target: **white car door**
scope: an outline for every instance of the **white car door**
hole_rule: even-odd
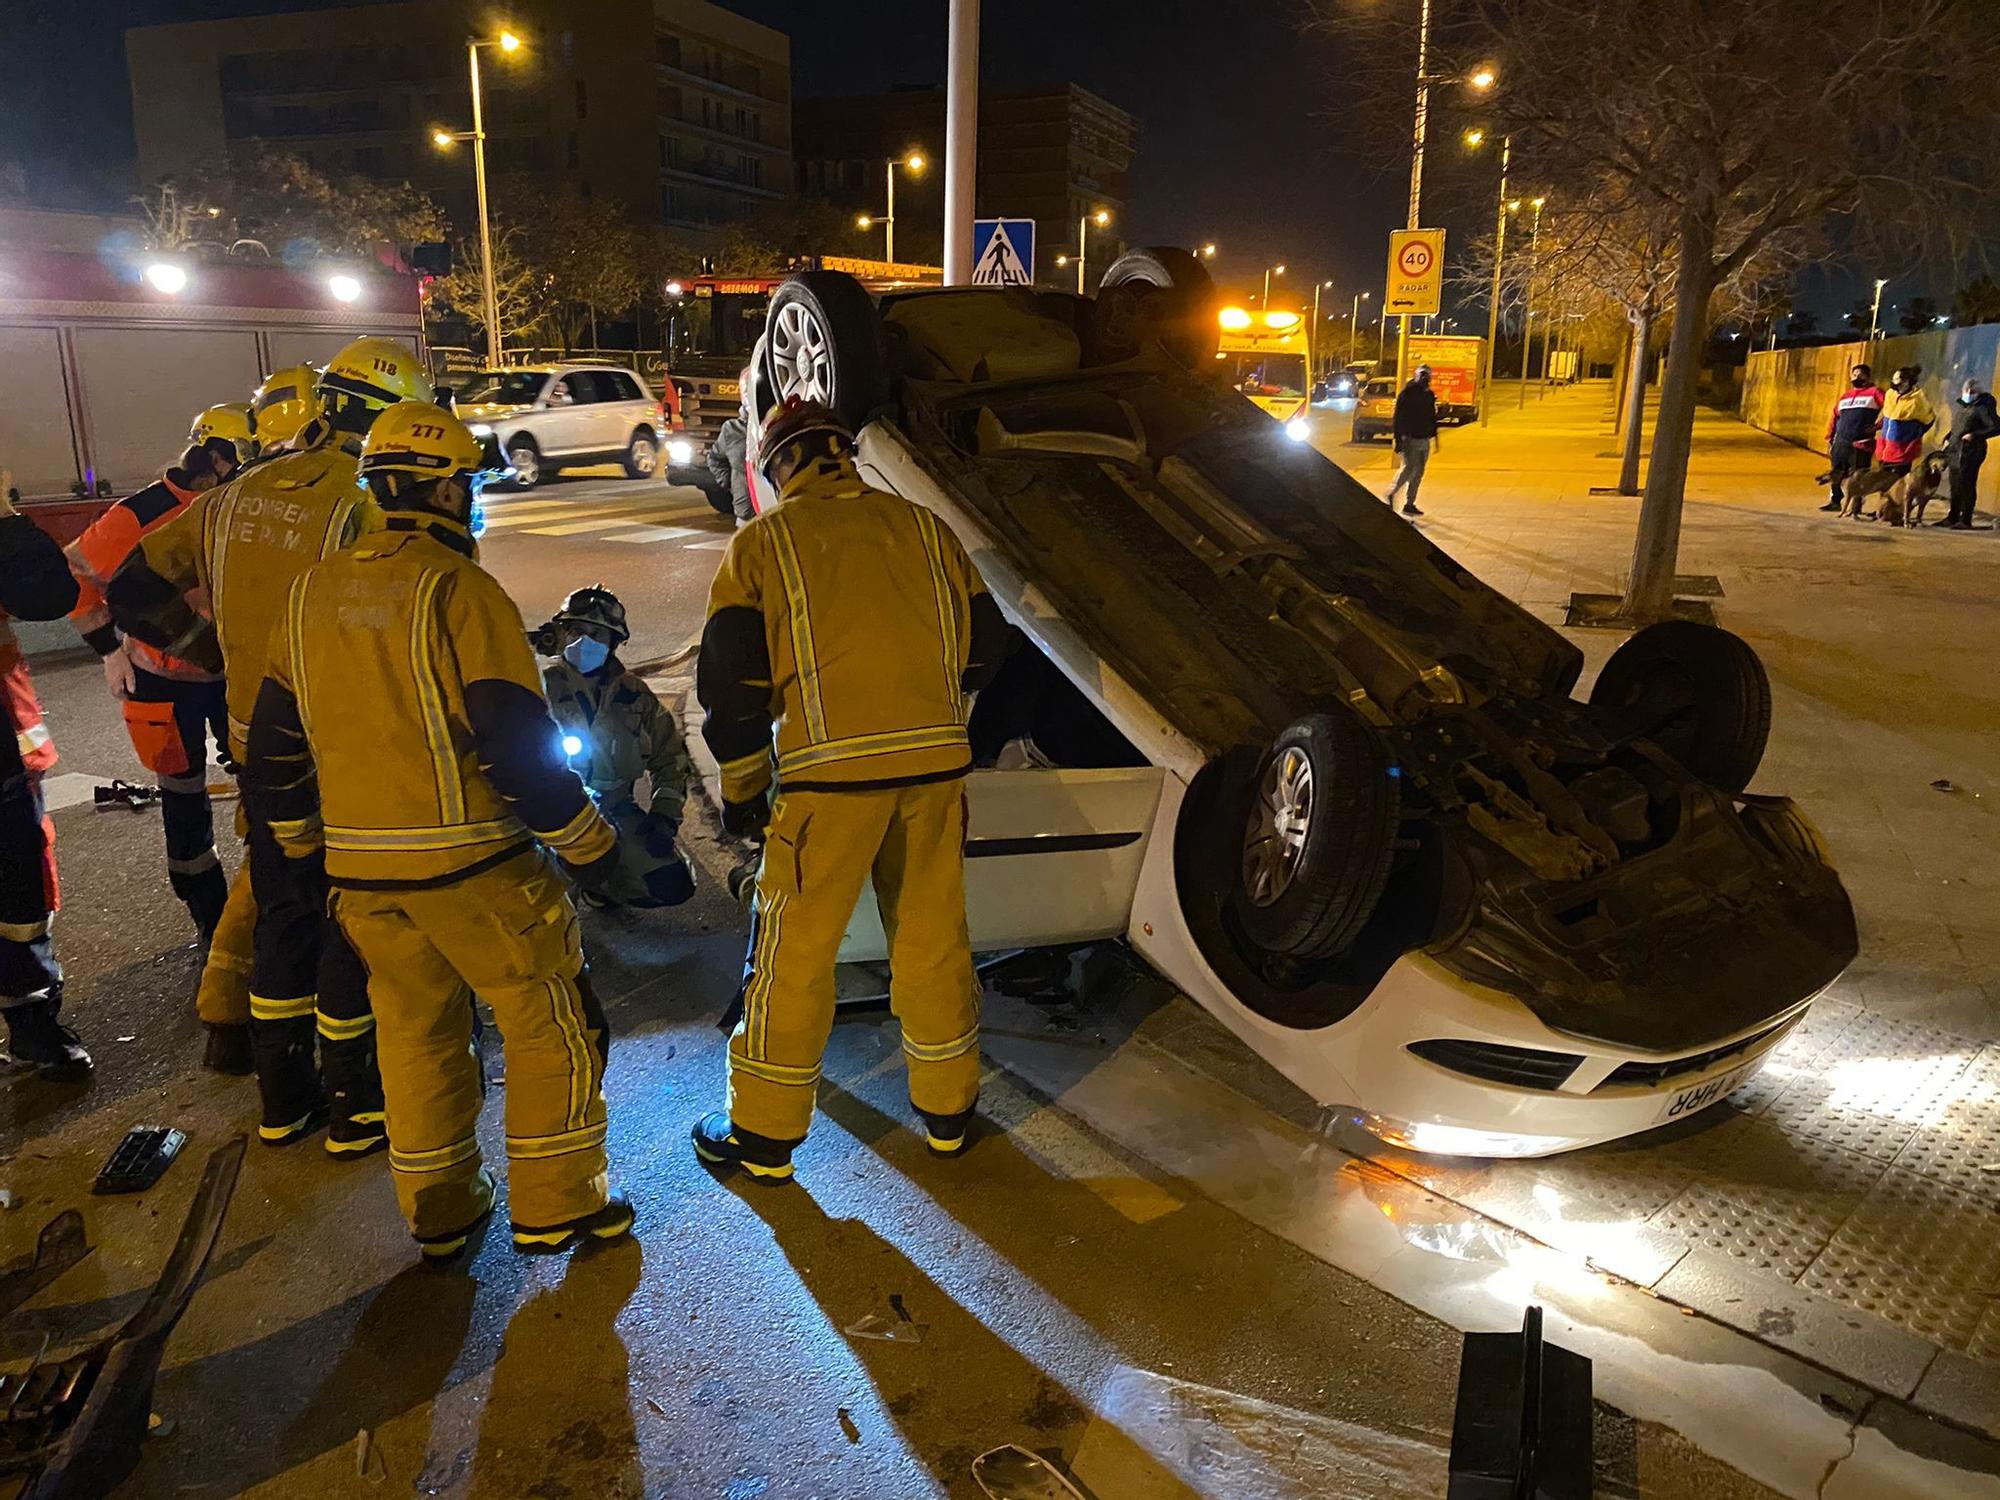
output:
[[[965,779],[968,825],[966,872],[968,920],[973,949],[979,952],[1090,941],[1123,935],[1129,923],[1136,884],[1144,860],[1165,773],[1155,766],[1137,768],[976,770]],[[887,945],[872,884],[865,886],[839,955],[843,962],[886,959]]]
[[[594,447],[587,432],[593,415],[590,404],[590,392],[580,372],[572,372],[552,382],[544,398],[545,408],[533,421],[532,428],[542,452],[551,455],[571,455]]]

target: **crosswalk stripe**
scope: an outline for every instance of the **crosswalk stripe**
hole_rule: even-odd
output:
[[[531,525],[525,528],[526,534],[554,537],[563,537],[630,527],[646,518],[645,511],[620,510],[615,512],[600,513],[592,518],[566,521],[559,524]]]
[[[705,505],[660,508],[656,502],[627,502],[590,506],[568,506],[558,513],[515,516],[501,515],[487,520],[487,529],[517,527],[541,535],[561,536],[613,527],[676,521],[714,513]]]
[[[731,539],[727,537],[719,537],[712,540],[688,544],[687,550],[725,550],[730,544]]]
[[[648,525],[604,537],[603,540],[610,542],[640,544],[659,543],[709,535],[700,529],[685,527],[665,527]]]

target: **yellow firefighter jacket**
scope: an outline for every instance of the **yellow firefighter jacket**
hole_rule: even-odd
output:
[[[300,857],[323,845],[328,879],[336,886],[384,888],[445,885],[510,858],[538,839],[567,863],[585,866],[614,852],[615,836],[565,762],[519,611],[504,591],[469,555],[470,538],[447,522],[392,513],[384,529],[307,570],[293,585],[269,652],[268,673],[257,700],[245,770],[255,815],[265,818],[286,852]]]
[[[226,672],[231,754],[241,761],[253,704],[267,668],[266,651],[292,584],[310,565],[342,548],[379,521],[379,513],[357,478],[359,441],[319,425],[306,431],[312,446],[252,465],[230,483],[196,496],[174,520],[143,537],[107,588],[107,601],[117,624],[129,634],[176,655]],[[186,603],[186,594],[205,589],[214,629]]]
[[[965,698],[995,669],[1005,625],[970,560],[950,530],[926,509],[863,484],[850,460],[825,458],[788,479],[779,505],[736,531],[711,589],[696,686],[707,715],[704,734],[721,767],[724,797],[733,803],[754,800],[776,779],[785,790],[861,790],[951,778],[969,769]]]

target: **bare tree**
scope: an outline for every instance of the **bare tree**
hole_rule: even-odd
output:
[[[520,252],[521,231],[509,221],[495,219],[491,234],[496,305],[504,333],[519,336],[535,333],[545,316],[537,289],[538,274]],[[432,286],[433,309],[456,311],[485,336],[490,358],[494,347],[492,331],[485,324],[479,244],[475,238],[458,242],[452,271]]]
[[[1711,294],[1749,266],[1775,238],[1844,218],[1855,248],[1881,257],[1929,252],[1948,262],[1969,249],[1983,218],[1982,197],[2000,141],[2000,49],[1989,0],[1857,0],[1834,11],[1816,0],[1432,0],[1432,69],[1461,76],[1482,62],[1497,65],[1502,81],[1489,106],[1495,129],[1508,130],[1554,180],[1617,187],[1666,217],[1674,251],[1674,304],[1652,459],[1647,478],[1624,613],[1640,622],[1669,614],[1701,356],[1707,339]],[[1315,0],[1321,19],[1345,28],[1389,25],[1387,4],[1365,23],[1355,21],[1348,0]],[[1402,39],[1394,54],[1414,57],[1414,4],[1393,6]],[[1397,110],[1394,95],[1384,94],[1374,107]]]

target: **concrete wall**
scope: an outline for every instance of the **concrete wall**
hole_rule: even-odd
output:
[[[1848,386],[1850,369],[1856,362],[1866,362],[1885,391],[1893,369],[1912,364],[1922,367],[1921,383],[1939,413],[1938,438],[1949,427],[1950,408],[1964,379],[1969,375],[1990,391],[2000,376],[2000,323],[1831,345],[1752,352],[1747,363],[1740,412],[1746,423],[1822,454],[1828,450],[1825,435],[1835,398]],[[1989,461],[1981,475],[1981,501],[1991,510],[2000,496],[2000,465]]]

